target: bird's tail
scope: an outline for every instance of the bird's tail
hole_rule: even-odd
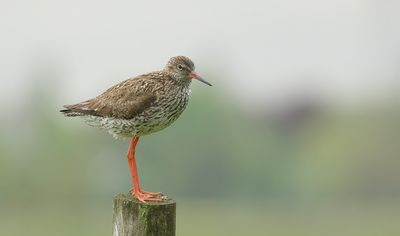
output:
[[[67,106],[62,106],[66,108],[67,109],[63,109],[59,111],[64,114],[64,115],[68,117],[82,116],[85,114],[78,112],[77,112],[71,109],[67,108]]]
[[[70,105],[65,105],[62,107],[66,108],[59,111],[65,115],[65,116],[69,117],[82,116],[91,115],[92,112],[93,114],[93,110],[89,109],[88,106],[90,100],[76,104]]]

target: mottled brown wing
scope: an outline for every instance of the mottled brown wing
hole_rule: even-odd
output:
[[[61,111],[67,116],[77,116],[88,115],[126,119],[131,119],[150,107],[155,102],[157,98],[155,94],[148,91],[138,91],[139,86],[134,86],[136,81],[137,84],[139,80],[127,80],[112,87],[97,97],[77,104],[63,106],[67,109]]]

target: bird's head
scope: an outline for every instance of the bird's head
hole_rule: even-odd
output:
[[[189,82],[192,80],[190,79],[196,79],[210,86],[213,86],[208,82],[206,81],[195,72],[195,68],[194,64],[188,57],[182,56],[178,56],[174,57],[171,57],[166,66],[166,70],[167,70],[173,74],[174,78],[175,78],[182,81]]]

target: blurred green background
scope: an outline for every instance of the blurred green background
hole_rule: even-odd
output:
[[[193,3],[181,1],[149,2],[49,1],[24,1],[2,2],[0,9],[1,54],[0,179],[0,235],[111,235],[112,199],[118,192],[127,192],[131,184],[126,158],[128,141],[115,140],[105,132],[88,127],[82,120],[65,118],[57,111],[65,104],[72,104],[95,96],[110,86],[131,76],[162,68],[170,56],[182,54],[191,57],[197,65],[197,72],[214,85],[210,87],[194,82],[192,86],[192,97],[187,109],[174,125],[159,133],[143,137],[138,145],[137,158],[142,186],[149,191],[161,191],[177,201],[177,235],[400,235],[400,124],[399,3],[395,1],[250,1],[244,3],[232,1],[205,1]]]

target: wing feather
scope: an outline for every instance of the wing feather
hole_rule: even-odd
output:
[[[138,115],[153,105],[157,98],[157,96],[153,92],[143,89],[144,87],[140,78],[136,79],[129,79],[118,84],[110,88],[102,94],[95,98],[79,103],[71,105],[65,105],[65,109],[60,111],[67,116],[81,116],[88,115],[104,117],[109,117],[125,119],[131,119]]]

